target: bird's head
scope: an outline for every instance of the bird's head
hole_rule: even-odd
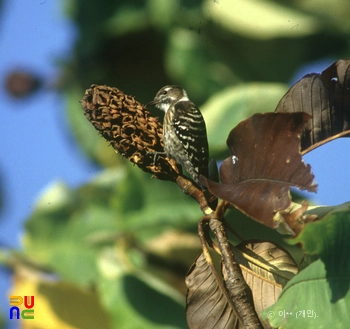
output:
[[[155,106],[160,109],[166,113],[167,112],[171,105],[178,101],[187,100],[188,102],[188,97],[186,92],[182,87],[175,85],[168,85],[163,87],[157,92],[157,93],[154,99],[154,100],[147,104],[147,106]]]

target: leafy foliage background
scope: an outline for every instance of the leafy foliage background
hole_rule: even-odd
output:
[[[14,294],[35,295],[41,306],[35,309],[35,328],[182,328],[186,328],[184,276],[200,250],[195,227],[201,214],[197,204],[186,196],[173,184],[152,179],[115,153],[97,133],[83,115],[79,101],[92,83],[115,86],[145,103],[151,100],[160,87],[166,84],[180,84],[187,90],[191,98],[201,109],[207,123],[211,156],[218,160],[228,156],[226,139],[231,129],[242,120],[257,112],[272,112],[288,88],[287,83],[297,68],[306,63],[328,57],[347,58],[349,53],[350,7],[347,0],[297,1],[226,0],[208,1],[153,0],[143,1],[90,1],[77,0],[65,2],[67,15],[75,22],[79,33],[72,58],[62,66],[61,88],[67,100],[66,109],[72,135],[90,159],[101,166],[101,174],[92,181],[76,189],[71,189],[63,183],[53,185],[44,193],[27,223],[23,251],[12,256],[16,260]],[[247,237],[272,240],[286,246],[281,236],[245,217],[237,211],[231,211],[231,224]],[[298,258],[297,248],[288,246],[289,250]],[[23,328],[34,328],[32,323],[23,322]],[[303,241],[310,241],[311,235],[305,232]],[[150,109],[155,116],[162,116],[156,109]],[[232,237],[233,244],[240,242]]]

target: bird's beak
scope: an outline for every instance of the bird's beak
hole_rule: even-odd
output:
[[[146,108],[148,106],[154,106],[159,103],[157,100],[154,100],[146,104]]]

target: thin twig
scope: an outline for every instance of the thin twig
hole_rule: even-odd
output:
[[[201,241],[203,253],[207,263],[210,267],[213,275],[216,279],[216,281],[221,291],[224,295],[231,308],[235,314],[239,323],[244,323],[244,322],[240,314],[237,310],[233,301],[222,282],[221,278],[220,278],[214,265],[210,254],[208,248],[208,242],[213,249],[220,253],[217,249],[216,245],[210,242],[208,227],[209,223],[211,219],[210,216],[205,216],[198,222],[198,228],[199,236]]]
[[[224,265],[224,277],[225,285],[231,296],[235,308],[242,319],[244,324],[247,329],[264,329],[255,310],[254,305],[253,298],[251,290],[245,281],[242,274],[240,267],[236,261],[229,242],[227,236],[224,226],[222,222],[223,214],[227,208],[226,203],[221,202],[214,213],[212,213],[209,223],[210,228],[215,235],[222,257]]]

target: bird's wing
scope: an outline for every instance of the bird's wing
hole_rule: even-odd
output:
[[[175,107],[173,123],[176,134],[183,144],[189,158],[198,173],[208,177],[208,158],[209,160],[208,144],[205,121],[198,107],[192,101],[179,101],[174,105]]]

